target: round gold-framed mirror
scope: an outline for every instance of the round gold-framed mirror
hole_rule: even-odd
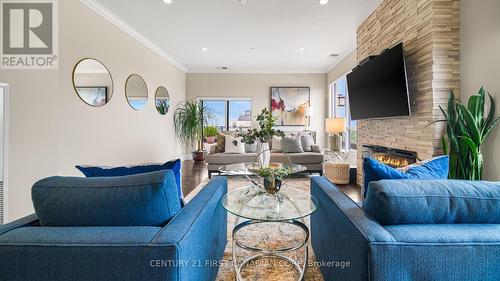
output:
[[[170,105],[171,105],[170,96],[168,90],[163,86],[159,86],[161,87],[158,87],[155,93],[155,106],[159,114],[164,115],[168,113]]]
[[[90,58],[84,58],[77,62],[72,73],[72,80],[74,89],[80,99],[87,104],[94,107],[99,107],[103,106],[109,102],[112,96],[114,87],[113,84],[113,80],[110,72],[106,66],[103,63],[96,59]]]
[[[127,101],[131,107],[135,110],[140,110],[146,106],[148,98],[148,91],[146,83],[140,75],[136,74],[132,74],[127,78],[125,86],[125,93]]]

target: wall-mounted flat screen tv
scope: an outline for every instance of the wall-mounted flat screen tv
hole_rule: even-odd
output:
[[[408,116],[411,114],[410,109],[409,96],[403,46],[402,42],[394,47],[385,51],[381,54],[354,69],[347,77],[348,93],[351,116],[352,120],[356,120],[378,118],[384,118],[400,116]]]

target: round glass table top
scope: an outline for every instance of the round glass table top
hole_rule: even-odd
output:
[[[257,163],[242,163],[232,164],[221,166],[218,170],[222,173],[226,175],[245,175],[249,176],[251,175],[255,175],[259,168]],[[282,163],[272,162],[269,167],[273,168],[280,167],[291,168],[291,173],[298,173],[306,171],[307,169],[305,166],[298,164]]]
[[[267,193],[263,188],[256,186],[249,186],[237,189],[228,193],[223,197],[222,202],[223,207],[229,212],[240,217],[253,220],[266,221],[285,221],[299,219],[310,215],[316,210],[319,203],[315,197],[308,193],[289,184],[285,184],[278,193],[273,195]]]

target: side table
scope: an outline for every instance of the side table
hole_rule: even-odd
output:
[[[328,162],[324,164],[324,174],[327,179],[336,184],[349,184],[350,180],[350,165],[349,163],[337,162]]]

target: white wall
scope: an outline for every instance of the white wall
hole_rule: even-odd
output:
[[[252,98],[252,115],[256,116],[263,108],[270,108],[270,87],[275,86],[306,86],[311,88],[311,105],[314,109],[314,115],[311,120],[311,125],[309,129],[317,132],[317,141],[319,146],[324,147],[325,136],[324,129],[324,123],[326,108],[325,100],[327,95],[325,74],[187,74],[187,94],[188,98],[205,97],[245,97]],[[303,127],[282,127],[283,130],[303,130]]]
[[[4,220],[4,211],[5,207],[4,204],[4,200],[5,194],[3,186],[4,186],[4,178],[3,174],[4,170],[4,149],[3,151],[4,145],[4,84],[3,86],[0,80],[0,183],[0,225],[3,224]]]
[[[331,82],[332,83],[345,74],[353,69],[357,64],[357,50],[355,49],[348,54],[331,70],[327,74],[327,86],[329,90]],[[357,158],[357,150],[350,150],[347,156],[347,160],[351,166],[356,166]],[[328,106],[331,104],[331,99],[330,94],[328,90],[327,97],[326,101]],[[330,108],[326,109],[329,117],[331,115]]]
[[[327,105],[331,105],[331,97],[329,91],[330,84],[332,83],[345,74],[353,69],[357,64],[357,53],[356,48],[348,54],[331,70],[327,74],[327,90],[328,88],[326,103],[327,101]],[[327,112],[328,116],[331,116],[330,108],[328,107]]]
[[[357,64],[357,51],[355,48],[354,50],[345,56],[333,69],[328,72],[327,77],[327,83],[329,84],[333,82],[339,78],[341,76],[352,70]]]
[[[461,63],[461,88],[460,90],[462,102],[466,102],[471,95],[476,94],[482,85],[486,88],[495,99],[497,106],[497,116],[500,116],[500,0],[461,0],[460,26],[461,34]],[[495,130],[490,136],[483,149],[485,165],[485,179],[490,180],[500,180],[500,130],[498,125]]]
[[[155,109],[153,99],[156,88],[162,85],[168,89],[174,105],[185,98],[186,84],[186,74],[168,63],[161,57],[76,0],[59,1],[59,70],[0,70],[0,81],[10,84],[10,128],[8,221],[15,219],[33,212],[30,189],[35,181],[44,177],[61,174],[68,175],[81,175],[73,166],[77,164],[93,164],[116,165],[134,163],[164,161],[181,155],[180,144],[175,140],[171,111],[165,116],[159,115]],[[74,92],[72,84],[72,71],[75,64],[81,59],[87,57],[96,58],[105,64],[111,72],[114,84],[114,91],[110,102],[103,107],[97,108],[84,104]],[[142,111],[135,111],[127,103],[124,92],[126,78],[133,73],[138,73],[145,79],[149,92],[148,105]]]
[[[3,176],[4,170],[4,120],[4,89],[1,85],[0,88],[0,181],[4,181],[4,174]]]

